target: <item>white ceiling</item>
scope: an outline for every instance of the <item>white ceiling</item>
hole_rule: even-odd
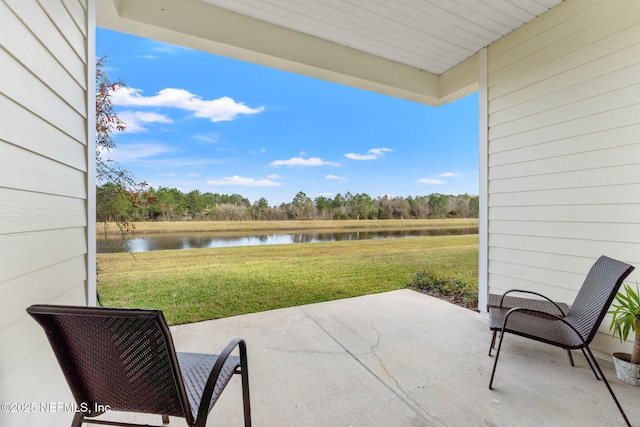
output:
[[[561,2],[563,0],[200,0],[207,3],[251,17],[327,40],[439,75],[495,41]]]
[[[478,51],[559,4],[563,0],[96,0],[96,19],[99,26],[330,81],[432,105],[451,102],[478,89],[480,68]]]

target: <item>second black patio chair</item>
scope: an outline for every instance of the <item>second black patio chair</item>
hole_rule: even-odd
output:
[[[510,333],[562,348],[568,351],[578,349],[582,350],[598,381],[602,378],[627,425],[631,426],[628,419],[589,347],[619,288],[626,277],[635,269],[634,267],[602,255],[591,268],[567,315],[552,314],[528,308],[518,307],[509,309],[490,308],[490,328],[494,333],[491,346],[493,347],[495,340],[495,333],[499,332],[500,336],[490,381],[488,388],[492,388],[500,351],[505,334]]]
[[[168,415],[184,418],[189,426],[204,427],[209,413],[234,374],[241,374],[245,426],[251,426],[246,345],[242,339],[232,340],[220,355],[193,353],[176,353],[168,326],[161,311],[48,305],[33,305],[26,310],[44,329],[79,409],[72,423],[72,427],[80,427],[83,422],[123,426],[141,426],[134,424],[92,418],[108,411],[123,411],[162,415],[163,424],[169,422]],[[231,354],[237,347],[240,355]]]

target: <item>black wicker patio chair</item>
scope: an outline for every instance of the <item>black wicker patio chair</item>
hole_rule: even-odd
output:
[[[501,332],[490,381],[488,388],[492,389],[493,383],[503,338],[507,332],[566,349],[567,351],[581,349],[591,369],[598,380],[602,379],[625,421],[630,426],[628,419],[589,347],[619,288],[626,277],[633,271],[634,267],[602,255],[591,268],[571,307],[566,315],[554,314],[529,308],[517,307],[509,309],[491,307],[489,325],[494,334],[492,341],[493,346],[496,332]]]
[[[539,293],[526,290],[516,289],[512,289],[505,292],[501,295],[489,294],[488,312],[493,308],[503,309],[502,313],[506,313],[509,309],[518,307],[522,309],[522,313],[542,317],[554,319],[554,315],[563,317],[567,315],[569,308],[567,304],[553,301],[547,297]],[[500,329],[496,327],[493,331],[492,339],[488,354],[492,357],[492,351],[495,347],[496,336]],[[531,295],[535,297],[533,298],[507,296],[513,293]],[[566,349],[571,366],[575,366],[570,348]],[[583,354],[586,356],[584,349],[582,349]],[[534,298],[539,296],[540,299]]]
[[[234,374],[241,374],[245,426],[251,426],[247,359],[245,342],[240,339],[232,340],[220,355],[193,353],[176,353],[168,326],[161,311],[147,310],[46,305],[33,305],[26,310],[44,329],[79,409],[72,422],[72,427],[80,427],[83,422],[120,426],[137,426],[141,425],[92,418],[108,411],[122,411],[162,415],[162,423],[169,423],[169,415],[184,418],[189,426],[204,427],[209,413]],[[237,346],[239,350],[239,356],[231,354]]]

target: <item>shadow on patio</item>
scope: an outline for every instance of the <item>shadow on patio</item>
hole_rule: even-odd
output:
[[[582,355],[575,351],[576,368],[570,367],[565,350],[511,336],[505,340],[493,392],[487,388],[494,358],[487,356],[491,335],[485,319],[479,314],[411,290],[392,292],[171,327],[177,351],[218,352],[234,337],[243,337],[248,343],[253,421],[255,426],[623,426],[624,422],[603,383],[596,380]],[[226,426],[243,425],[239,379],[234,379],[211,414],[209,424]],[[640,389],[622,383],[616,377],[611,363],[603,361],[601,365],[632,424],[640,424]],[[144,417],[135,421],[159,424],[159,417]],[[184,425],[172,417],[172,426]]]

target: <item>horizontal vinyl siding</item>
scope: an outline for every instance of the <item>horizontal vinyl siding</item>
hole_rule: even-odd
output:
[[[66,36],[47,15],[45,10],[40,7],[38,3],[34,1],[14,0],[5,0],[13,12],[35,36],[38,40],[60,64],[64,64],[64,68],[82,87],[86,86],[85,71],[86,60],[84,53],[78,54],[66,40]],[[79,31],[76,29],[67,27],[66,32]],[[47,1],[46,3],[54,3]]]
[[[26,313],[25,308],[34,303],[52,303],[85,305],[87,301],[87,237],[94,234],[87,232],[88,165],[87,98],[88,21],[87,0],[2,0],[0,4],[0,112],[0,245],[0,343],[0,402],[73,402],[42,330]],[[73,415],[68,413],[27,415],[0,413],[0,425],[10,427],[21,425],[37,426],[68,425]]]
[[[0,109],[3,113],[0,117],[0,127],[3,131],[2,138],[6,142],[44,157],[48,159],[55,160],[82,172],[86,172],[86,147],[83,142],[74,139],[60,129],[48,123],[22,105],[0,94]],[[41,143],[46,140],[46,144]]]
[[[490,57],[489,70],[493,82],[490,95],[497,97],[503,96],[527,86],[532,85],[592,62],[635,44],[629,37],[634,31],[635,24],[633,15],[638,4],[633,0],[583,0],[577,7],[584,8],[582,13],[573,6],[563,6],[569,13],[566,19],[556,25],[546,28],[546,16],[533,24],[542,32],[519,44],[509,51],[498,55],[504,55],[506,60],[502,61],[496,56]],[[509,43],[517,42],[518,36],[510,38]],[[554,9],[550,14],[563,12]],[[512,76],[519,76],[516,81]],[[541,93],[552,92],[548,90]]]
[[[5,282],[19,277],[33,271],[86,254],[86,234],[85,227],[73,227],[75,228],[55,229],[37,232],[0,234],[0,257],[3,261],[3,267],[0,273],[0,287],[5,286]],[[44,276],[42,285],[43,287],[48,280]]]
[[[0,338],[5,345],[19,350],[8,354],[0,360],[0,378],[8,375],[13,369],[21,364],[26,355],[36,350],[49,345],[47,341],[41,339],[43,332],[41,327],[29,316],[22,316],[11,324],[11,328],[3,328],[0,332]],[[69,282],[73,286],[49,301],[52,303],[58,302],[64,304],[70,299],[75,299],[84,295],[84,280],[75,283]]]
[[[603,254],[640,267],[640,2],[629,0],[567,0],[560,5],[490,46],[488,50],[488,216],[489,220],[488,255],[489,292],[497,294],[514,287],[537,291],[571,304],[594,260]],[[595,343],[608,352],[612,341],[601,338]],[[604,320],[601,332],[608,330],[608,319]],[[640,277],[636,272],[630,280]]]
[[[85,118],[58,94],[54,92],[36,75],[29,69],[15,61],[10,52],[0,48],[0,67],[3,71],[3,82],[11,82],[15,84],[3,84],[2,91],[6,97],[23,106],[41,118],[45,118],[47,122],[69,135],[77,141],[84,141],[86,131]],[[41,70],[46,75],[47,69]]]
[[[0,224],[0,234],[50,230],[51,229],[83,227],[87,225],[85,216],[86,202],[82,199],[71,197],[60,197],[51,194],[28,192],[11,189],[0,188],[0,212],[2,212],[2,220]]]
[[[0,178],[0,187],[17,189],[25,191],[39,192],[69,197],[84,198],[86,194],[85,173],[52,160],[41,155],[4,142],[0,147],[0,168],[3,172]]]
[[[17,319],[21,318],[24,308],[39,300],[50,301],[58,299],[67,292],[69,288],[73,288],[84,281],[85,277],[83,270],[85,263],[84,256],[77,256],[61,262],[39,268],[12,280],[6,282],[0,289],[0,309],[4,315],[1,320],[0,328],[4,328]],[[42,286],[44,282],[48,286]]]

